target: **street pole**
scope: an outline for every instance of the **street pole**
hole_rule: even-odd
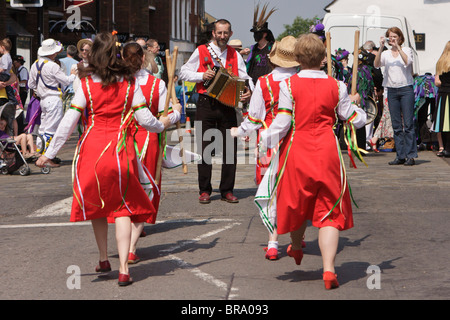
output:
[[[37,20],[38,26],[37,24],[38,32],[38,37],[39,35],[38,43],[40,47],[44,39],[44,11],[43,6],[37,8]]]

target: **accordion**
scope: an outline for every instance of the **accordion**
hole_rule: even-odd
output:
[[[217,69],[217,71],[212,83],[209,84],[207,90],[205,94],[217,100],[223,104],[230,107],[238,107],[240,102],[241,96],[245,88],[245,80],[229,74],[224,68]]]

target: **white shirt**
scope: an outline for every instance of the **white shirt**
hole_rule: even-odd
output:
[[[61,91],[48,88],[44,85],[44,81],[48,86],[57,87],[60,85],[63,87],[67,86],[73,82],[75,78],[75,75],[67,76],[60,66],[54,62],[47,58],[41,56],[38,61],[33,64],[30,70],[29,76],[28,87],[35,90],[38,96],[42,99],[49,97],[54,96],[60,97],[62,93]],[[37,63],[41,64],[44,63],[41,72],[42,77],[37,84]],[[49,61],[45,63],[44,61]]]
[[[2,55],[0,59],[0,69],[4,69],[3,70],[2,72],[8,74],[9,76],[11,71],[12,65],[12,61],[11,57],[9,53],[6,53]]]
[[[179,78],[181,80],[199,83],[199,82],[203,82],[203,72],[198,72],[199,65],[200,65],[198,48],[197,47],[187,62],[182,66],[180,71]],[[245,62],[240,54],[236,52],[237,56],[238,68],[238,77],[242,79],[249,80],[250,90],[254,91],[254,85],[251,77],[247,74]],[[220,60],[222,65],[226,66],[227,48],[223,51],[211,41],[209,44]],[[214,59],[212,59],[215,66],[220,66],[218,62]]]
[[[414,84],[413,73],[413,53],[412,49],[407,47],[403,47],[402,50],[408,58],[408,61],[406,65],[399,53],[397,57],[392,56],[392,50],[387,50],[382,52],[380,61],[381,67],[385,67],[383,83],[383,87],[392,88],[398,88],[408,86]]]
[[[21,81],[28,81],[29,77],[28,70],[22,65],[18,68],[17,73],[19,74],[17,75],[20,82]],[[26,83],[21,83],[19,82],[19,86],[23,88],[26,88]]]
[[[264,120],[266,116],[266,111],[265,102],[262,91],[260,83],[260,79],[258,79],[249,104],[249,110],[248,112],[251,117],[261,120]],[[286,79],[290,77],[296,73],[297,67],[289,68],[285,68],[277,67],[269,74],[273,75],[274,81],[281,81]],[[238,136],[245,136],[249,135],[253,131],[258,130],[263,124],[256,124],[251,122],[247,117],[241,124],[238,128],[237,132]]]
[[[63,118],[45,154],[46,158],[53,159],[60,149],[76,127],[81,114],[80,112],[72,109],[68,109]],[[164,130],[164,125],[155,117],[153,115],[148,108],[142,108],[134,112],[134,116],[139,124],[149,131],[159,133]],[[86,107],[87,103],[83,89],[78,89],[75,93],[71,103],[83,109]],[[146,104],[146,100],[139,85],[134,86],[134,93],[132,102],[132,106],[137,106],[142,104]],[[93,74],[92,79],[95,82],[101,82],[101,79],[97,76]]]
[[[358,107],[352,103],[347,92],[347,87],[344,82],[339,81],[339,102],[335,112],[341,120],[348,120],[355,110],[357,115],[353,122],[353,123],[356,128],[360,128],[364,126],[366,121],[366,114],[363,109]],[[269,148],[274,148],[281,139],[285,137],[291,126],[292,116],[284,113],[278,114],[268,129],[261,132],[261,143]],[[289,91],[285,81],[280,84],[279,105],[278,107],[292,110],[292,102]],[[303,70],[298,73],[299,78],[327,78],[327,75],[322,70]]]

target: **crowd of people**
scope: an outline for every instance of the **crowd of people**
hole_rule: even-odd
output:
[[[255,181],[258,187],[255,202],[269,234],[265,257],[270,260],[278,260],[278,235],[289,233],[292,241],[286,252],[299,266],[303,258],[304,236],[308,220],[319,229],[319,242],[323,263],[323,279],[326,290],[339,287],[334,266],[340,232],[353,227],[352,204],[340,149],[342,135],[347,132],[357,140],[348,141],[354,154],[362,160],[360,150],[395,150],[396,158],[388,164],[414,166],[419,144],[439,145],[438,156],[450,156],[449,90],[450,86],[450,41],[437,64],[436,77],[420,77],[412,73],[413,56],[411,49],[403,46],[404,38],[400,28],[390,28],[380,39],[379,47],[372,41],[366,42],[359,50],[356,94],[352,94],[352,67],[348,65],[349,50],[337,49],[331,60],[332,67],[328,69],[327,52],[324,28],[320,22],[311,27],[310,32],[297,37],[288,36],[277,42],[268,26],[268,19],[274,10],[267,12],[265,7],[259,15],[257,10],[251,31],[256,42],[252,47],[243,49],[239,40],[229,41],[233,35],[231,23],[225,19],[216,20],[209,42],[198,46],[178,73],[179,80],[195,82],[198,95],[196,120],[202,124],[195,127],[202,159],[198,163],[199,202],[206,205],[211,203],[212,183],[211,141],[203,138],[208,130],[217,129],[222,136],[221,150],[222,162],[219,190],[223,201],[233,204],[240,202],[234,191],[237,161],[237,140],[256,132],[255,155]],[[136,253],[137,242],[143,231],[144,223],[155,223],[160,203],[161,186],[159,157],[164,148],[161,137],[168,127],[180,121],[182,105],[168,91],[162,75],[168,71],[158,54],[160,48],[156,40],[137,39],[120,45],[114,33],[101,32],[92,39],[82,39],[76,44],[64,46],[55,39],[44,39],[28,74],[22,56],[10,57],[11,42],[4,38],[0,43],[0,105],[10,100],[20,109],[25,109],[28,96],[38,101],[40,113],[38,131],[45,141],[43,146],[35,146],[27,138],[26,126],[29,116],[16,119],[14,137],[26,155],[36,157],[36,166],[58,166],[58,152],[77,127],[80,135],[74,159],[74,192],[70,221],[91,220],[99,252],[98,272],[109,272],[111,268],[107,252],[108,223],[115,223],[120,266],[118,284],[123,287],[132,283],[128,264],[140,261]],[[238,122],[239,111],[207,94],[207,83],[216,77],[216,68],[247,82],[240,101],[245,107],[244,117]],[[433,120],[428,132],[436,135],[436,140],[425,140],[418,130],[418,97],[436,101],[436,106],[424,116]],[[369,123],[366,111],[370,102],[378,105],[378,114]],[[4,134],[6,120],[1,118],[0,133]],[[39,158],[34,147],[46,150]],[[431,86],[437,86],[436,95],[430,96]],[[67,56],[59,57],[64,48]]]

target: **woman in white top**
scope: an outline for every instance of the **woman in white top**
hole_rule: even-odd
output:
[[[388,43],[392,49],[384,51],[385,41],[384,37],[380,37],[380,49],[377,54],[374,63],[375,68],[384,67],[384,74],[383,87],[387,89],[387,95],[388,101],[394,133],[394,138],[396,150],[396,159],[388,163],[391,165],[414,165],[417,157],[417,145],[413,119],[414,115],[414,111],[415,97],[413,87],[414,83],[412,65],[413,67],[413,52],[411,48],[403,47],[404,39],[402,31],[396,27],[391,27],[385,34],[388,39]]]

